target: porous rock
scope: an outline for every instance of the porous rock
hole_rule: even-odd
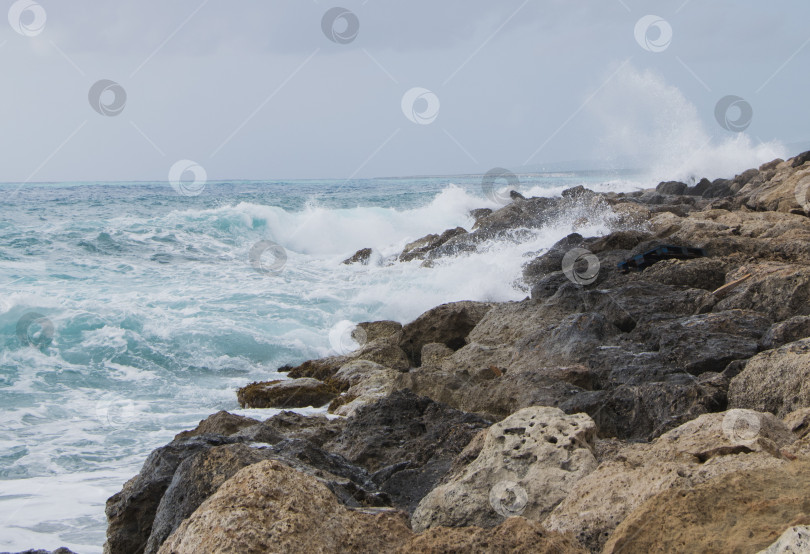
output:
[[[478,457],[431,492],[422,500],[411,518],[412,527],[417,531],[437,526],[463,526],[472,525],[490,527],[500,524],[508,515],[520,515],[529,519],[540,521],[560,502],[564,499],[577,481],[595,469],[597,463],[592,451],[596,428],[592,420],[584,414],[566,415],[560,409],[545,407],[531,407],[519,411],[488,429]]]

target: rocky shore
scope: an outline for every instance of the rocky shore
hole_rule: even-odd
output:
[[[248,384],[236,394],[242,406],[287,408],[328,405],[331,416],[306,417],[287,411],[261,421],[219,411],[149,455],[141,471],[107,502],[108,532],[104,551],[110,554],[228,552],[741,552],[810,552],[810,187],[810,152],[785,161],[776,160],[727,180],[669,183],[640,192],[598,194],[578,186],[555,198],[524,198],[517,192],[501,210],[475,210],[473,229],[440,230],[405,247],[399,261],[423,260],[425,267],[493,240],[514,240],[569,213],[608,216],[613,231],[602,237],[567,236],[547,251],[528,255],[523,274],[526,300],[506,303],[458,302],[435,307],[406,325],[391,321],[361,323],[353,332],[356,351],[284,368],[290,380]],[[650,261],[642,271],[621,272],[616,265],[665,245],[702,249],[702,255]],[[368,263],[371,252],[364,249],[346,263]]]

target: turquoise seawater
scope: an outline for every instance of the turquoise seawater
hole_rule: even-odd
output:
[[[351,349],[350,331],[356,322],[378,319],[409,320],[439,303],[458,300],[519,300],[528,294],[518,280],[527,252],[539,252],[575,229],[595,234],[606,230],[599,218],[583,223],[579,214],[568,214],[519,243],[484,245],[478,251],[422,269],[419,262],[393,263],[393,257],[411,240],[458,225],[471,229],[470,209],[499,206],[483,194],[480,176],[330,181],[208,183],[198,196],[183,196],[164,183],[0,184],[0,550],[68,546],[79,552],[100,552],[105,533],[104,501],[136,473],[149,452],[221,408],[265,418],[275,412],[239,410],[234,390],[250,381],[274,378],[278,366]],[[579,184],[602,190],[636,186],[614,175],[569,173],[520,177],[523,194],[550,195]],[[343,265],[339,262],[365,246],[375,249],[370,265]],[[261,253],[262,240],[279,246]]]

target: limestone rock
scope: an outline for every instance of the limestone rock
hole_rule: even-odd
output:
[[[489,303],[464,301],[441,305],[426,312],[410,323],[404,326],[400,346],[405,352],[415,367],[421,366],[421,350],[424,345],[430,343],[441,343],[456,351],[466,344],[466,337],[493,305]]]
[[[107,537],[104,547],[105,554],[140,554],[147,542],[151,532],[152,523],[161,499],[171,482],[177,468],[183,460],[211,447],[235,441],[212,435],[203,435],[173,442],[152,452],[145,462],[139,474],[128,481],[120,491],[107,500],[105,512],[108,520]]]
[[[144,550],[145,554],[154,554],[173,531],[225,482],[237,472],[243,468],[266,459],[267,455],[261,450],[248,447],[242,444],[233,444],[214,447],[187,458],[179,465],[171,482],[163,496],[156,512],[149,539]]]
[[[785,424],[798,438],[802,438],[810,434],[810,408],[803,408],[792,412],[783,418]]]
[[[306,440],[314,445],[319,447],[339,434],[343,428],[344,420],[337,418],[329,419],[323,415],[315,414],[307,416],[290,411],[283,411],[264,421],[243,429],[233,435],[233,438],[246,442],[254,442],[274,444],[289,438]]]
[[[348,420],[342,434],[326,444],[325,448],[375,473],[372,478],[391,498],[395,506],[412,510],[419,501],[447,472],[455,456],[463,450],[478,431],[489,426],[490,422],[476,415],[463,413],[408,391],[399,391],[370,405],[361,408]]]
[[[760,344],[761,350],[767,350],[780,347],[786,344],[806,338],[810,338],[810,316],[796,316],[789,319],[777,323],[773,325],[762,339]]]
[[[475,525],[485,527],[495,526],[511,515],[521,515],[529,519],[541,521],[561,501],[566,497],[577,481],[595,469],[597,464],[592,451],[596,428],[593,421],[584,414],[566,415],[558,409],[546,407],[533,407],[521,410],[489,428],[477,458],[428,494],[420,503],[412,517],[412,527],[416,531],[438,526],[460,526]]]
[[[202,552],[283,552],[298,553],[323,552],[376,551],[382,544],[392,551],[409,539],[411,535],[404,515],[390,511],[368,513],[348,509],[340,504],[327,487],[313,478],[297,471],[278,461],[264,461],[244,468],[226,482],[191,515],[169,538],[160,549],[161,554],[188,554]]]
[[[437,554],[455,552],[484,552],[491,554],[587,554],[587,550],[578,545],[571,537],[547,531],[539,524],[521,517],[511,517],[495,528],[483,528],[474,526],[459,528],[436,527],[419,534],[398,549],[395,554]]]
[[[356,360],[345,365],[333,376],[333,382],[339,385],[348,387],[344,393],[330,404],[329,412],[337,415],[349,417],[355,414],[359,408],[373,403],[389,395],[394,389],[395,382],[400,372],[373,362],[365,360]]]
[[[637,508],[619,525],[606,544],[603,553],[608,554],[624,552],[754,552],[768,547],[790,526],[810,523],[810,464],[795,462],[781,467],[736,471],[686,490],[675,488],[661,492]]]
[[[801,526],[794,526],[787,529],[776,542],[766,549],[759,552],[759,554],[801,554],[810,552],[810,526],[805,525]]]
[[[649,444],[630,443],[622,447],[601,463],[597,469],[576,483],[569,495],[555,509],[544,523],[551,530],[576,533],[580,542],[593,551],[599,551],[616,526],[632,511],[655,494],[673,488],[686,490],[724,474],[742,469],[763,468],[777,468],[787,463],[778,451],[795,440],[788,428],[771,414],[742,410],[734,410],[724,413],[705,414],[670,431]]]
[[[237,399],[243,408],[294,408],[311,406],[318,407],[328,403],[336,397],[338,393],[332,386],[312,378],[301,378],[286,380],[278,380],[266,382],[255,382],[237,390]]]
[[[399,322],[388,320],[365,322],[358,323],[355,330],[352,333],[352,338],[362,345],[368,342],[374,342],[383,339],[390,339],[396,336],[402,330],[402,326]]]
[[[424,366],[439,366],[443,360],[452,354],[453,350],[441,343],[428,343],[423,346],[421,352],[421,364]]]
[[[181,432],[175,436],[175,440],[205,434],[223,435],[226,436],[233,435],[242,429],[259,423],[259,421],[254,419],[229,413],[226,411],[220,411],[203,419],[195,429]]]
[[[728,396],[730,407],[745,408],[771,412],[783,417],[796,409],[810,407],[810,339],[804,339],[775,349],[762,352],[750,360],[743,371],[731,380]]]

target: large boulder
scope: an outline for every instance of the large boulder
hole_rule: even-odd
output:
[[[400,346],[405,352],[413,365],[417,367],[421,364],[421,350],[424,345],[430,343],[440,343],[444,344],[453,350],[457,350],[466,344],[466,337],[493,305],[489,303],[465,301],[441,305],[426,312],[410,323],[404,326]]]
[[[495,526],[511,515],[521,515],[529,519],[540,521],[560,502],[566,497],[577,481],[595,469],[597,463],[592,451],[596,428],[593,421],[585,414],[567,415],[558,409],[546,407],[533,407],[521,410],[491,427],[487,432],[479,454],[476,459],[429,493],[420,503],[411,520],[413,529],[418,531],[437,526],[460,526],[475,525],[485,527]]]
[[[275,380],[267,382],[255,382],[237,390],[237,400],[242,408],[295,408],[312,406],[319,407],[329,403],[338,395],[338,391],[333,386],[312,378],[301,378],[286,380]]]
[[[491,422],[478,416],[462,412],[407,391],[397,391],[389,396],[360,409],[348,420],[341,434],[326,444],[325,448],[374,473],[372,478],[382,491],[388,494],[395,506],[411,511],[448,471],[454,458],[464,449],[478,431],[489,426]]]
[[[145,554],[154,554],[173,531],[227,480],[243,468],[268,458],[265,450],[251,448],[242,444],[232,444],[212,448],[185,459],[179,466],[157,509],[149,538],[144,550]]]
[[[203,435],[186,439],[177,440],[152,452],[145,462],[139,474],[127,481],[122,490],[111,497],[106,501],[107,531],[107,539],[104,545],[104,554],[139,554],[143,551],[151,533],[153,521],[162,497],[172,480],[178,466],[186,459],[213,446],[231,443],[236,441],[224,437],[213,435]]]
[[[810,462],[795,462],[784,466],[737,471],[709,481],[690,489],[673,488],[662,492],[651,498],[637,508],[619,525],[606,544],[603,553],[608,554],[623,552],[753,552],[769,547],[790,526],[810,523]]]
[[[668,432],[649,444],[637,443],[626,444],[601,463],[597,469],[576,483],[568,496],[554,510],[544,523],[549,529],[575,533],[580,542],[593,551],[599,551],[616,526],[631,512],[655,494],[672,488],[687,489],[732,471],[754,468],[775,468],[787,463],[778,451],[796,439],[785,425],[771,414],[740,410],[723,413],[705,414]]]
[[[796,409],[810,407],[810,339],[803,339],[778,348],[760,353],[749,361],[743,371],[731,380],[728,396],[731,407],[752,409],[771,412],[783,417]]]
[[[399,261],[406,262],[416,259],[423,259],[432,251],[456,236],[466,234],[466,230],[460,227],[445,230],[441,235],[434,234],[430,234],[406,245],[399,257]]]
[[[328,411],[337,415],[349,417],[355,414],[359,408],[373,403],[389,395],[394,389],[394,384],[401,372],[367,360],[356,360],[345,365],[336,373],[331,382],[342,388],[347,388],[341,396],[332,401]]]
[[[810,267],[786,264],[761,264],[756,266],[744,267],[729,275],[729,278],[741,277],[750,272],[753,276],[736,288],[726,297],[720,300],[715,307],[714,311],[737,309],[753,310],[770,317],[774,322],[785,320],[795,316],[810,315]]]
[[[407,541],[411,535],[405,515],[394,511],[365,512],[348,509],[341,504],[328,488],[317,480],[278,461],[272,460],[251,465],[241,470],[228,480],[189,517],[181,525],[160,548],[160,554],[179,554],[205,552],[322,552],[377,551],[383,544],[391,551]]]

